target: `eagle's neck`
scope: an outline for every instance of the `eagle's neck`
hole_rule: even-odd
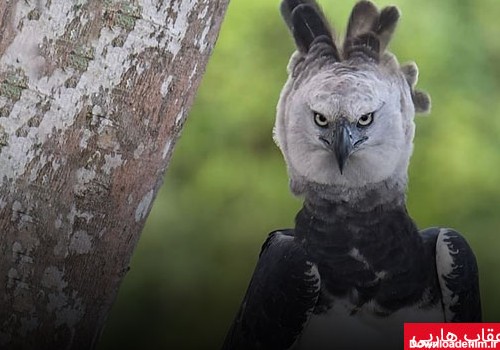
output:
[[[369,188],[365,193],[356,193],[348,201],[345,192],[340,193],[340,197],[335,197],[334,188],[324,188],[322,193],[311,191],[306,195],[303,207],[296,217],[296,225],[295,230],[296,238],[302,244],[318,267],[322,276],[323,285],[330,294],[335,295],[352,296],[354,303],[362,304],[368,300],[375,299],[381,304],[387,303],[386,308],[393,308],[389,304],[395,300],[391,294],[396,289],[399,295],[396,302],[420,298],[423,292],[422,287],[428,275],[427,257],[423,242],[414,223],[407,213],[403,190],[386,183]]]
[[[406,185],[398,182],[389,180],[360,188],[348,188],[341,186],[310,185],[305,192],[304,206],[297,216],[296,228],[307,240],[310,235],[305,232],[315,235],[322,233],[327,235],[329,240],[334,240],[342,233],[349,234],[351,242],[361,244],[367,240],[371,241],[374,236],[386,241],[393,235],[400,237],[406,233],[411,237],[418,236],[417,229],[407,212],[405,196]],[[390,225],[389,231],[380,232],[376,229]]]

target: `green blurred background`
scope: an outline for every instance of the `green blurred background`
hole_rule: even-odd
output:
[[[215,49],[181,138],[178,143],[161,191],[155,203],[104,332],[100,348],[215,349],[219,347],[242,298],[254,267],[261,245],[271,230],[291,226],[301,202],[290,194],[283,160],[271,137],[278,95],[286,77],[285,67],[294,45],[279,15],[279,0],[232,0]],[[394,0],[404,14],[390,48],[403,61],[416,60],[421,71],[419,87],[429,91],[434,101],[430,117],[418,117],[415,150],[411,163],[408,199],[409,211],[419,226],[450,226],[464,233],[476,253],[480,270],[481,289],[485,321],[500,321],[500,22],[500,0]],[[355,1],[323,0],[321,4],[339,32],[343,33],[349,13]],[[393,4],[385,0],[376,2],[379,6]]]

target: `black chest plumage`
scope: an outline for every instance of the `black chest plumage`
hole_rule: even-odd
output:
[[[368,301],[375,301],[385,312],[389,313],[402,307],[416,303],[424,296],[431,303],[439,298],[435,270],[432,242],[426,242],[407,213],[404,205],[387,204],[376,206],[370,210],[363,210],[351,206],[347,203],[337,203],[320,200],[307,199],[302,209],[296,216],[295,238],[304,247],[311,259],[318,267],[322,283],[322,291],[316,312],[329,308],[330,300],[337,297],[348,298],[355,305],[360,307]]]

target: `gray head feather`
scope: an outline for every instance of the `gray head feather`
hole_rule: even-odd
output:
[[[316,2],[312,0],[284,0],[281,7],[283,16],[295,39],[298,51],[292,55],[288,68],[289,77],[282,91],[278,105],[274,137],[284,156],[288,167],[292,191],[300,195],[309,187],[342,187],[344,191],[371,187],[379,183],[391,183],[400,189],[406,186],[408,165],[413,145],[415,112],[429,111],[430,101],[428,95],[414,89],[418,78],[418,69],[414,63],[400,67],[395,56],[386,50],[400,16],[396,7],[386,7],[380,12],[370,1],[361,1],[354,8],[349,21],[346,38],[340,51],[326,19]]]
[[[415,89],[415,87],[418,81],[418,73],[419,73],[417,65],[413,61],[402,66],[401,70],[411,88],[412,94],[412,99],[417,113],[426,113],[430,112],[431,104],[430,96],[426,93]]]

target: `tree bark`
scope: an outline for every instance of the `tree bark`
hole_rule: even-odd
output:
[[[90,349],[95,347],[120,283],[128,269],[130,259],[157,191],[218,33],[228,0],[3,0],[0,4],[0,276],[0,349]]]

